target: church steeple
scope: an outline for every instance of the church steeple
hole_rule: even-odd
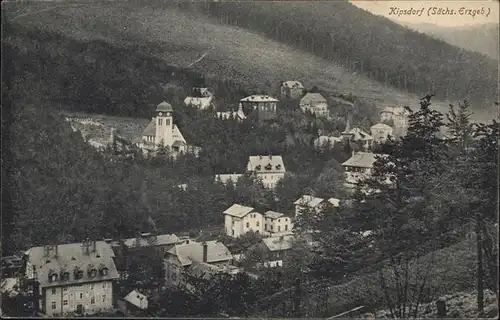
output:
[[[171,105],[165,101],[164,101],[158,105],[156,109],[156,128],[155,143],[157,146],[161,144],[165,146],[171,146],[173,142],[173,109]]]

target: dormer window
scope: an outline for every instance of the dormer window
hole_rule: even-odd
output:
[[[83,278],[83,269],[82,271],[79,267],[75,268],[74,273],[75,279],[78,280]]]
[[[99,274],[102,276],[106,276],[107,275],[109,271],[108,267],[104,266],[106,265],[101,265],[99,270]]]
[[[60,277],[61,281],[68,281],[70,278],[70,273],[67,271],[61,271]]]
[[[88,276],[92,278],[97,276],[97,269],[93,266],[89,265],[88,274]]]
[[[57,273],[52,270],[51,269],[48,276],[49,278],[49,282],[53,282],[57,281],[58,277]]]
[[[269,163],[270,164],[266,165],[265,169],[267,170],[271,170],[272,169],[272,165]]]
[[[276,169],[279,170],[281,169],[281,165],[279,163],[277,166],[276,164]]]
[[[256,170],[261,170],[261,165],[257,165],[256,168]]]

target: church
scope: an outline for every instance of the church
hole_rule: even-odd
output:
[[[165,101],[164,101],[158,105],[155,112],[156,117],[153,117],[151,121],[140,136],[134,139],[134,144],[147,153],[150,152],[155,152],[161,146],[168,147],[174,156],[183,153],[193,153],[197,156],[201,148],[189,145],[188,144],[177,126],[173,122],[173,109],[171,105]]]

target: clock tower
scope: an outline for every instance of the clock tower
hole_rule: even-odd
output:
[[[163,145],[171,147],[173,143],[173,109],[171,105],[165,101],[164,101],[158,105],[156,109],[156,130],[155,143],[157,146],[163,143]]]

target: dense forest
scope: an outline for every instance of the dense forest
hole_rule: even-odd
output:
[[[351,72],[359,72],[388,85],[414,93],[436,92],[436,97],[440,99],[467,99],[477,102],[485,101],[487,106],[491,105],[491,97],[496,95],[496,77],[497,63],[484,55],[463,50],[442,41],[404,27],[382,17],[375,16],[350,4],[338,1],[306,3],[302,2],[275,2],[246,1],[242,2],[178,2],[178,6],[187,10],[198,10],[217,18],[220,23],[235,25],[263,33],[267,36],[327,59],[333,60],[344,66]]]

